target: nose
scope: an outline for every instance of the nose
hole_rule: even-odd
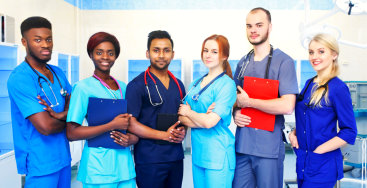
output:
[[[102,58],[104,59],[108,59],[108,53],[106,52],[107,53],[102,53]]]
[[[160,58],[164,57],[164,51],[162,50],[163,51],[159,51],[158,55]]]

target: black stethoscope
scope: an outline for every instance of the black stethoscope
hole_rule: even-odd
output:
[[[244,78],[244,74],[247,67],[250,61],[251,57],[254,53],[254,52],[253,48],[246,56],[244,62],[241,67],[240,71],[237,77],[238,80],[243,80]],[[273,47],[274,46],[270,45],[270,50],[267,63],[266,71],[265,76],[265,77],[263,78],[268,79],[270,64],[272,59],[273,51]]]
[[[227,72],[225,71],[223,72],[216,77],[209,83],[196,94],[192,96],[192,100],[197,101],[198,101],[199,98],[202,93],[215,81],[221,77]],[[207,74],[202,77],[196,82],[195,83],[191,88],[184,98],[182,99],[182,103],[186,97],[192,90],[194,88],[209,74]]]
[[[320,88],[325,88],[325,90],[324,90],[320,99],[318,102],[312,105],[310,104],[311,100],[307,103],[304,104],[308,107],[312,107],[313,108],[319,104],[326,94],[326,93],[328,89],[328,83],[333,79],[328,80],[325,84],[324,84],[318,87],[316,90]],[[317,76],[314,76],[307,84],[305,89],[302,93],[297,96],[297,101],[301,102],[304,98],[304,96],[308,89],[310,85]]]
[[[59,103],[55,94],[49,82],[43,77],[30,65],[26,59],[25,60],[25,61],[36,74],[37,74],[38,78],[38,83],[40,87],[46,98],[50,104],[50,107],[54,107],[59,105]],[[49,98],[46,94],[41,83],[41,79],[42,79],[46,82],[52,93],[55,99],[56,103],[57,104],[52,104],[51,100]],[[47,64],[46,63],[46,67],[50,70],[51,70],[54,75],[55,75],[57,79],[61,89],[60,90],[60,94],[65,97],[67,94],[67,92],[63,87],[61,83],[59,78],[52,68]]]
[[[150,67],[148,67],[144,74],[144,81],[148,94],[150,102],[152,105],[153,106],[157,106],[163,104],[163,100],[159,91],[157,84],[155,80],[151,75],[149,71]],[[156,103],[152,102],[152,97],[151,99],[150,91],[148,85],[147,78],[147,74],[148,74],[150,78],[151,78],[155,85],[155,87],[160,99],[160,102]],[[177,80],[173,74],[169,71],[167,70],[168,75],[172,78],[177,85],[179,90],[181,101],[183,100],[183,96],[181,88]]]

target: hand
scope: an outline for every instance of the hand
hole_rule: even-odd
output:
[[[320,146],[316,148],[313,152],[314,153],[318,154],[322,154],[325,153],[321,151]]]
[[[296,129],[294,129],[294,130],[290,132],[288,136],[292,147],[296,148],[297,150],[299,147],[298,142],[296,134]]]
[[[250,107],[250,102],[251,98],[249,98],[248,94],[239,86],[237,86],[237,88],[239,92],[237,95],[237,99],[236,102],[238,107],[243,108]]]
[[[186,104],[180,104],[180,106],[178,112],[179,115],[186,116],[190,113],[191,109],[190,105],[186,102]]]
[[[212,112],[214,110],[215,106],[215,102],[213,102],[208,108],[206,114],[208,114]]]
[[[241,127],[245,127],[245,126],[250,124],[251,122],[251,118],[248,116],[241,114],[241,110],[239,109],[237,109],[234,113],[234,121],[237,126]]]
[[[38,99],[40,104],[45,106],[44,110],[48,112],[50,116],[56,119],[65,121],[66,119],[67,114],[68,110],[68,108],[67,106],[67,110],[62,111],[64,112],[57,113],[50,107],[46,101],[39,96],[37,96],[37,100]],[[65,97],[68,98],[68,95]],[[66,105],[64,106],[66,107]],[[68,106],[68,103],[67,105]]]
[[[120,130],[125,130],[127,129],[129,124],[130,118],[133,115],[129,114],[125,113],[126,114],[120,114],[116,116],[113,120],[109,122],[110,127],[111,125],[111,130],[119,129]]]
[[[184,140],[186,133],[186,131],[184,127],[182,126],[175,129],[173,129],[172,128],[171,133],[174,137],[173,136],[172,142],[179,143],[180,143]]]
[[[128,133],[124,134],[118,131],[112,131],[111,134],[111,138],[113,138],[115,143],[116,143],[122,146],[127,147],[131,145],[133,145],[137,143],[138,139],[138,137],[130,133]]]
[[[178,141],[178,138],[172,134],[173,130],[177,128],[177,127],[180,123],[180,121],[178,121],[174,124],[165,132],[163,140],[176,143],[180,143]]]

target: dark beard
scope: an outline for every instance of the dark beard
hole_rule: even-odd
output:
[[[160,70],[164,70],[168,69],[169,63],[168,63],[163,67],[162,68],[158,66],[157,66],[153,63],[151,61],[151,66],[155,69]]]
[[[29,53],[30,56],[37,61],[37,62],[46,64],[51,58],[47,59],[41,59],[37,57],[28,44],[27,45],[27,46]]]
[[[258,42],[252,42],[249,40],[250,43],[255,46],[258,45],[259,45],[265,42],[266,41],[267,41],[269,34],[268,30],[264,38]]]

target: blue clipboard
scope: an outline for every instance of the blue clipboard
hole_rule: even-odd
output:
[[[98,126],[109,122],[114,119],[117,115],[127,113],[127,101],[123,99],[109,99],[90,97],[89,100],[87,112],[87,116],[88,126]],[[126,148],[114,142],[110,135],[111,130],[100,135],[90,139],[87,139],[89,147],[101,147],[115,149],[121,149]],[[126,134],[126,130],[116,130],[125,134]]]

